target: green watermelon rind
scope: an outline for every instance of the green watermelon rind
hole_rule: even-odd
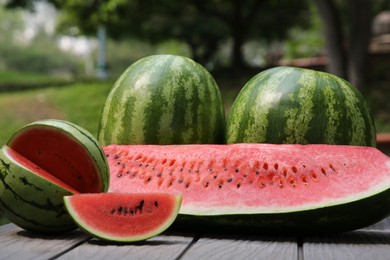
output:
[[[300,235],[307,234],[321,234],[352,231],[372,225],[380,221],[389,216],[390,212],[390,188],[363,198],[357,198],[356,200],[335,205],[326,205],[326,203],[321,207],[299,211],[286,212],[249,214],[201,215],[194,212],[193,214],[180,214],[173,228],[186,229],[190,229],[195,226],[198,230],[202,229],[210,232],[211,230],[229,232],[252,232],[258,234],[264,233],[279,234],[296,234]]]
[[[340,199],[321,202],[310,205],[304,205],[287,208],[275,208],[275,210],[249,209],[245,213],[245,209],[221,209],[214,207],[211,212],[205,212],[195,206],[191,208],[187,208],[185,212],[180,212],[178,219],[176,223],[176,227],[183,227],[190,228],[194,226],[208,230],[243,232],[261,232],[295,234],[315,234],[345,232],[363,228],[376,223],[382,220],[390,215],[390,178],[387,179],[373,187],[369,190]],[[390,160],[386,164],[390,170]]]
[[[174,222],[177,219],[182,201],[182,196],[179,194],[175,194],[175,204],[173,208],[174,209],[172,213],[170,218],[166,219],[159,227],[151,232],[136,236],[135,235],[123,236],[113,236],[109,235],[103,231],[97,230],[89,225],[87,220],[82,217],[77,213],[77,209],[74,208],[70,200],[72,196],[64,196],[64,203],[67,210],[69,214],[80,229],[84,230],[84,231],[92,236],[101,240],[113,242],[126,243],[142,241],[158,235],[168,229]]]
[[[102,145],[115,144],[173,144],[196,143],[224,143],[225,115],[221,94],[217,84],[212,75],[203,66],[184,56],[160,54],[144,57],[128,67],[115,83],[107,98],[101,114],[98,131],[98,140]]]
[[[63,196],[72,194],[71,192],[33,173],[12,160],[5,152],[3,147],[0,151],[0,209],[7,219],[25,230],[41,233],[59,233],[72,230],[77,227],[67,213],[62,200]]]
[[[81,147],[90,154],[93,160],[96,167],[96,172],[99,173],[100,182],[102,186],[101,188],[101,192],[107,192],[109,185],[109,170],[104,152],[103,151],[100,144],[92,134],[83,128],[73,123],[64,120],[54,119],[45,119],[41,120],[35,121],[23,127],[14,133],[8,141],[7,144],[8,146],[12,147],[12,142],[17,139],[19,135],[28,132],[29,129],[48,128],[61,132],[61,134],[65,135],[76,145]]]
[[[248,81],[237,96],[227,117],[226,130],[226,143],[279,143],[316,144],[320,143],[329,144],[344,144],[351,145],[376,146],[376,131],[373,119],[362,94],[348,82],[334,75],[323,72],[300,68],[282,66],[269,69],[261,72]]]

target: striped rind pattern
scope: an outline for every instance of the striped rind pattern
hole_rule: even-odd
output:
[[[57,233],[71,230],[76,228],[75,222],[71,219],[64,206],[63,196],[71,195],[71,192],[37,175],[15,162],[3,147],[0,151],[0,209],[5,216],[13,223],[27,230],[42,233]],[[33,122],[21,128],[8,140],[7,145],[12,146],[12,143],[31,129],[43,129],[47,128],[54,129],[67,137],[69,141],[74,143],[75,149],[84,149],[91,157],[92,163],[90,163],[91,167],[95,167],[96,178],[88,181],[98,182],[101,192],[107,192],[109,184],[109,171],[107,162],[101,146],[93,135],[81,127],[72,123],[66,121],[54,119],[47,119]]]
[[[252,142],[257,143],[293,143],[302,144],[315,143],[361,145],[376,146],[376,131],[372,117],[361,93],[348,82],[328,73],[292,67],[276,67],[262,72],[253,77],[243,88],[233,104],[227,119],[226,136],[226,143]]]
[[[98,140],[102,145],[115,144],[173,144],[196,143],[223,143],[224,123],[224,109],[220,92],[215,80],[204,67],[188,58],[174,55],[153,55],[144,58],[131,65],[116,82],[108,96],[101,115],[98,133]]]
[[[24,229],[31,231],[42,233],[57,233],[71,230],[77,228],[73,221],[67,213],[63,203],[63,196],[71,195],[70,192],[30,172],[26,169],[13,162],[1,149],[0,152],[0,207],[1,211],[10,221]]]

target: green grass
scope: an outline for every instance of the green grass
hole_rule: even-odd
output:
[[[13,85],[22,83],[37,82],[47,82],[48,78],[46,75],[30,73],[24,73],[13,71],[0,71],[0,84],[13,84]]]
[[[90,84],[76,84],[68,88],[62,88],[57,90],[53,89],[46,95],[52,104],[56,105],[58,110],[62,111],[65,119],[75,123],[86,129],[96,136],[101,111],[107,96],[112,87],[113,83],[94,83]]]
[[[49,75],[33,73],[22,72],[12,71],[6,71],[0,70],[0,89],[10,90],[17,89],[22,89],[33,88],[39,86],[46,86],[51,85],[64,84],[68,83],[72,80],[65,76],[60,77],[57,75]]]
[[[77,124],[89,131],[96,136],[99,117],[106,98],[112,86],[112,83],[81,83],[59,88],[49,88],[19,92],[5,93],[0,93],[0,111],[2,111],[0,115],[0,144],[6,143],[9,137],[19,128],[31,122],[42,119],[53,118],[67,120]]]

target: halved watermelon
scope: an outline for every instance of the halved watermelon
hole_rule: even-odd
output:
[[[200,222],[212,225],[224,225],[253,228],[258,227],[266,229],[286,231],[293,230],[318,232],[322,230],[328,232],[356,229],[379,221],[390,213],[390,158],[373,147],[329,145],[285,145],[263,144],[236,144],[232,145],[173,145],[167,146],[145,145],[112,145],[103,147],[109,163],[111,177],[109,192],[179,192],[183,194],[183,203],[180,213]]]
[[[31,123],[18,130],[0,150],[0,210],[10,221],[26,230],[43,233],[57,233],[71,230],[77,227],[66,211],[63,200],[63,196],[78,193],[96,193],[108,191],[109,173],[106,159],[101,147],[92,135],[84,129],[74,124],[62,120],[48,119]]]
[[[167,229],[174,221],[178,214],[182,197],[178,194],[166,194],[162,193],[150,194],[126,194],[102,193],[100,194],[80,194],[64,197],[65,204],[68,211],[78,225],[93,236],[105,240],[119,242],[131,242],[143,240],[159,234]]]
[[[72,123],[61,120],[50,119],[44,120],[36,121],[23,127],[12,136],[6,144],[21,155],[39,166],[80,192],[101,192],[107,190],[109,180],[107,165],[101,148],[94,136],[84,129]]]

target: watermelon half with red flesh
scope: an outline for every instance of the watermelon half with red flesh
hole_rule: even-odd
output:
[[[117,242],[131,242],[143,240],[159,234],[167,229],[174,221],[178,214],[182,198],[181,194],[168,194],[160,193],[136,194],[132,193],[126,194],[105,193],[95,194],[78,194],[64,197],[65,205],[69,213],[80,227],[91,235],[100,239]]]
[[[256,227],[268,230],[311,232],[327,232],[353,230],[372,224],[388,216],[390,212],[390,158],[375,148],[358,146],[325,145],[259,144],[233,144],[231,145],[111,145],[103,147],[110,167],[110,192],[165,192],[182,193],[183,197],[180,220],[182,224],[187,222],[215,226],[227,226],[252,229]]]
[[[98,143],[92,135],[84,129],[72,123],[60,120],[49,119],[34,122],[22,128],[11,137],[7,144],[11,148],[16,151],[22,156],[37,165],[42,167],[53,176],[72,186],[72,188],[82,193],[87,192],[101,192],[107,190],[108,182],[106,175],[106,162]]]
[[[78,191],[71,186],[60,179],[51,174],[44,169],[39,166],[17,152],[11,148],[7,146],[3,146],[2,151],[3,154],[11,160],[17,165],[21,168],[23,168],[35,175],[41,177],[42,181],[46,181],[54,184],[73,194],[76,194],[80,192]]]
[[[108,190],[109,174],[108,165],[102,148],[90,133],[77,125],[62,120],[48,119],[34,122],[23,127],[16,132],[0,150],[0,210],[8,220],[27,230],[42,233],[57,233],[75,229],[76,225],[66,211],[63,200],[63,196],[79,193],[95,193],[104,192]]]

